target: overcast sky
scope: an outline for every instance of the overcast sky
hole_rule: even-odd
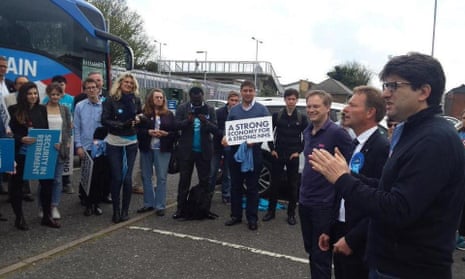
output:
[[[271,62],[283,85],[303,79],[319,83],[327,78],[326,73],[336,65],[351,61],[357,61],[375,73],[372,84],[376,86],[380,84],[376,75],[380,71],[390,55],[398,55],[413,51],[431,54],[434,10],[434,0],[401,0],[379,1],[357,0],[328,0],[324,1],[304,0],[237,0],[233,1],[203,0],[196,1],[178,0],[163,1],[143,0],[127,0],[128,6],[139,13],[144,19],[146,30],[151,39],[167,43],[162,48],[162,59],[179,60],[204,60],[204,54],[197,54],[196,51],[207,50],[209,60],[255,61],[256,42],[250,38],[254,36],[264,43],[259,45],[258,60]],[[443,65],[447,77],[446,89],[449,90],[465,83],[465,48],[462,40],[465,28],[465,0],[438,0],[435,47],[434,55]]]

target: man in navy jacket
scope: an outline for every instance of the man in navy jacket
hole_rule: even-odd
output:
[[[452,278],[452,254],[455,248],[455,235],[465,197],[465,152],[454,128],[441,115],[440,103],[445,87],[445,74],[439,62],[433,57],[417,53],[412,53],[392,58],[384,67],[380,75],[383,85],[383,97],[386,102],[387,116],[401,123],[397,125],[391,140],[390,156],[386,163],[377,189],[369,187],[361,180],[351,176],[347,164],[341,155],[333,156],[327,152],[315,150],[309,158],[314,169],[332,181],[345,200],[370,217],[367,250],[370,269],[370,278]]]
[[[349,165],[352,175],[359,177],[369,184],[377,185],[389,152],[389,142],[386,136],[380,133],[377,125],[385,115],[385,103],[379,90],[370,86],[360,86],[355,88],[352,96],[344,110],[343,125],[352,128],[356,136],[353,154]],[[336,219],[332,227],[330,236],[323,234],[320,238],[320,249],[325,250],[329,249],[329,242],[333,243],[333,252],[334,272],[336,279],[368,278],[368,268],[364,261],[368,224],[368,218],[359,210],[343,199],[341,193],[337,193],[336,197],[337,205]]]

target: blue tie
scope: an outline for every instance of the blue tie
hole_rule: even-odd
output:
[[[404,126],[404,122],[400,122],[402,123],[397,124],[393,132],[390,144],[390,153],[391,155],[400,138],[403,131]]]

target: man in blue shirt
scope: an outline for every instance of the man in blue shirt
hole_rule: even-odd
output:
[[[242,207],[243,185],[245,181],[247,202],[246,207],[246,216],[249,230],[257,230],[257,217],[259,197],[258,188],[259,176],[263,166],[263,162],[261,148],[261,143],[248,144],[248,148],[253,150],[253,170],[244,172],[241,169],[241,164],[235,160],[234,155],[240,146],[231,146],[231,155],[229,161],[230,165],[231,183],[231,219],[224,224],[228,227],[242,222]],[[241,104],[232,107],[227,119],[228,121],[259,117],[269,116],[269,111],[265,106],[255,101],[256,91],[255,85],[253,82],[246,80],[241,85],[240,91],[242,99]],[[227,141],[225,136],[222,141],[223,146],[227,146]]]
[[[331,278],[331,270],[332,254],[331,250],[323,251],[318,247],[318,242],[320,235],[324,233],[329,234],[334,214],[337,210],[335,207],[335,191],[333,186],[324,176],[312,169],[311,165],[305,160],[301,181],[299,201],[299,211],[301,226],[305,249],[309,255],[311,275],[312,279]],[[353,147],[351,138],[345,129],[330,120],[329,115],[332,99],[331,95],[323,91],[310,91],[307,95],[306,99],[307,107],[307,113],[310,123],[304,131],[304,157],[307,158],[310,153],[315,149],[324,149],[332,152],[336,146],[339,148],[347,159],[350,159]]]
[[[93,79],[87,78],[83,83],[83,90],[88,95],[87,99],[83,100],[76,105],[74,113],[74,144],[77,155],[82,159],[86,156],[86,151],[90,154],[94,141],[94,133],[97,128],[102,127],[101,121],[102,109],[102,103],[99,97],[97,84]],[[97,215],[101,215],[101,210],[98,205],[98,202],[102,194],[104,185],[92,185],[95,186],[99,186],[99,189],[91,189],[91,196],[88,197],[83,194],[81,197],[85,202],[87,206],[85,214],[87,216],[93,213]]]

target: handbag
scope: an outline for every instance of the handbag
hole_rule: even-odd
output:
[[[173,150],[172,150],[170,159],[168,167],[168,173],[171,174],[175,174],[179,172],[180,171],[179,166],[179,164],[177,154],[177,139],[173,145]]]

